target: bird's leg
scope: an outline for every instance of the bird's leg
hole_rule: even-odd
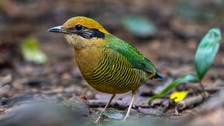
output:
[[[94,123],[98,123],[100,121],[102,114],[109,106],[113,99],[116,95],[117,94],[113,94],[110,99],[108,103],[106,105],[102,111],[100,115]]]
[[[131,109],[135,98],[136,98],[137,91],[135,90],[133,90],[132,93],[132,98],[127,112],[123,120],[127,120],[125,119],[129,116],[130,112]]]

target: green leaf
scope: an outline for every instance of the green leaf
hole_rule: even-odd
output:
[[[210,7],[212,6],[205,8],[207,9],[201,8],[200,9],[201,4],[200,6],[196,5],[196,2],[194,1],[185,0],[182,0],[178,1],[175,7],[174,13],[177,13],[178,15],[183,17],[184,19],[196,21],[195,20],[207,21],[211,21],[212,19],[214,20],[217,16],[217,9],[214,9],[214,7]]]
[[[195,65],[197,73],[198,76],[201,81],[202,79],[206,73],[213,62],[215,56],[219,48],[219,47],[221,40],[221,32],[219,28],[214,28],[208,31],[208,32],[201,41],[197,49],[195,57]]]
[[[177,12],[175,13],[179,13],[178,14],[186,19],[196,20],[196,19],[200,17],[200,13],[201,14],[199,9],[193,6],[192,3],[188,2],[190,1],[185,0],[181,0],[181,1],[177,3],[175,11]]]
[[[161,97],[165,95],[175,87],[181,83],[188,82],[192,82],[194,83],[199,82],[198,77],[196,75],[192,74],[188,74],[184,75],[179,78],[173,82],[164,89],[161,91],[162,92],[151,97],[148,103],[150,105],[153,100],[157,98]]]
[[[43,64],[47,62],[47,58],[45,54],[39,49],[38,40],[34,38],[31,38],[24,40],[21,45],[22,51],[23,56],[25,60],[29,62],[33,62],[39,64]]]
[[[129,16],[125,16],[122,21],[123,24],[128,31],[129,31],[133,34],[140,37],[146,37],[155,35],[157,32],[157,28],[154,23],[147,18],[142,16],[138,16],[130,15]]]

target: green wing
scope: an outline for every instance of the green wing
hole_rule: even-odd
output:
[[[107,47],[108,47],[116,51],[121,54],[125,57],[126,57],[129,62],[133,65],[133,67],[144,71],[152,73],[156,72],[155,68],[151,61],[150,61],[141,54],[136,48],[120,39],[112,35],[107,35],[105,38],[107,43]]]

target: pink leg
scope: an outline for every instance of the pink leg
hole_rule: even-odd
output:
[[[130,112],[131,109],[135,98],[136,98],[137,92],[138,91],[134,90],[132,92],[132,98],[127,112],[123,120],[127,120],[125,119],[129,116]]]
[[[113,94],[110,99],[109,101],[104,108],[102,112],[106,110],[109,106],[113,99],[116,95],[117,94]],[[100,121],[101,117],[101,115],[100,115],[94,123],[98,123]]]

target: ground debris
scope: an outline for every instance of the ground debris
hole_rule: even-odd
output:
[[[191,121],[190,124],[190,125],[203,126],[201,125],[208,126],[219,126],[224,124],[223,118],[224,102],[224,90],[220,90],[218,93],[206,101],[200,108],[201,108]]]
[[[88,103],[91,108],[94,108],[103,107],[107,104],[108,100],[88,100]],[[128,108],[128,106],[127,102],[125,102],[121,100],[113,100],[110,105],[110,107],[116,107],[114,108],[124,109]]]
[[[203,96],[201,95],[203,94],[199,94],[199,95],[189,97],[177,103],[176,108],[177,106],[177,110],[182,110],[191,106],[201,103],[205,100]],[[206,91],[205,93],[205,97],[206,99],[209,95]]]
[[[58,126],[63,125],[69,126],[75,124],[73,123],[80,124],[84,124],[85,120],[89,120],[89,108],[85,102],[79,98],[75,96],[69,98],[65,95],[45,94],[38,93],[34,94],[28,94],[20,96],[14,97],[16,98],[3,99],[2,102],[4,103],[2,107],[3,107],[3,114],[0,115],[0,125],[3,126],[8,126],[15,125],[15,124],[19,126],[39,125],[43,126],[48,125],[54,125]],[[39,124],[33,123],[37,121],[38,121],[42,122]],[[43,118],[43,116],[47,116],[49,118]],[[30,120],[25,122],[24,123],[25,120]]]

